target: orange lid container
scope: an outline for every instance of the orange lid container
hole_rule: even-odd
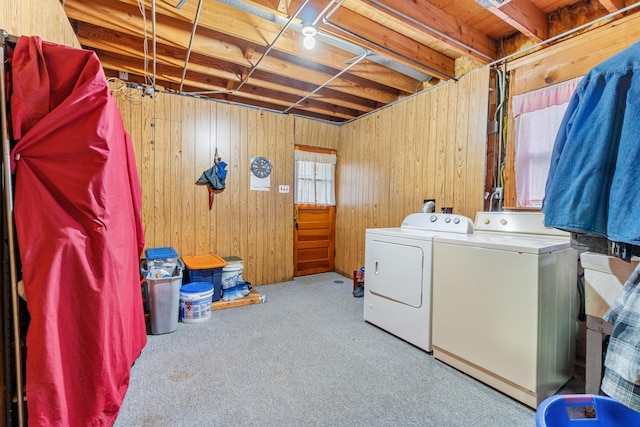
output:
[[[207,255],[183,256],[182,259],[186,267],[191,270],[199,270],[221,268],[227,265],[226,261],[217,255],[213,254]]]

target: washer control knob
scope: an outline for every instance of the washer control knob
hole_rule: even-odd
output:
[[[505,219],[501,219],[500,222],[502,225],[506,225],[507,224],[507,220]]]
[[[450,217],[446,217],[445,219],[445,223],[447,223],[447,224],[451,222],[451,218]]]
[[[456,217],[457,218],[454,218],[453,222],[455,223],[453,224],[458,224],[460,223],[460,219]]]
[[[487,225],[491,222],[490,221],[489,219],[484,219],[484,221],[483,221],[485,225]]]
[[[430,218],[430,222],[435,222],[437,220],[437,216],[435,215],[431,215]]]

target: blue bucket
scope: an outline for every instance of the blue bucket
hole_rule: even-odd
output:
[[[607,396],[586,394],[582,395],[554,395],[544,400],[537,409],[536,416],[536,427],[598,427],[635,426],[640,425],[640,413]],[[591,409],[595,414],[594,418],[589,418],[574,416],[575,413],[581,414],[587,408]],[[570,409],[579,409],[579,411],[570,411]]]

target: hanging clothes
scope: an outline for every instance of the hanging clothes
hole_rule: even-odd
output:
[[[621,243],[633,248],[640,244],[640,194],[637,190],[640,174],[638,163],[640,156],[640,48],[639,41],[593,68],[578,85],[568,107],[555,142],[542,210],[545,215],[545,225],[574,232],[579,236]],[[613,324],[613,331],[606,355],[602,390],[613,398],[635,410],[640,412],[640,285],[640,270],[636,269],[625,285],[621,294],[603,317]]]
[[[542,209],[545,215],[545,225],[565,230],[586,233],[607,238],[612,241],[640,245],[640,221],[636,220],[640,214],[640,193],[634,188],[640,180],[640,169],[637,161],[640,157],[640,102],[640,41],[593,68],[579,83],[568,106],[554,144]]]
[[[93,52],[43,42],[37,37],[20,37],[13,55],[13,91],[11,102],[14,137],[17,142],[11,153],[11,166],[15,176],[14,213],[28,310],[31,317],[26,339],[26,389],[29,425],[66,426],[113,425],[128,387],[131,367],[147,341],[139,278],[139,258],[144,245],[144,237],[140,215],[141,192],[131,143],[97,57]]]

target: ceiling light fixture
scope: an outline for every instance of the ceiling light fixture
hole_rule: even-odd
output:
[[[316,29],[312,24],[307,23],[303,23],[303,27],[301,32],[304,37],[303,44],[306,49],[312,49],[315,45],[315,40],[314,36],[318,33]]]

